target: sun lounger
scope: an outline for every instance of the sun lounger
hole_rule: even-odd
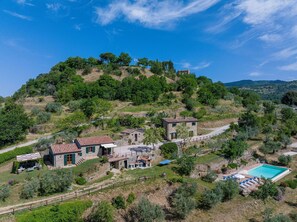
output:
[[[256,184],[257,184],[259,183],[252,178],[250,178],[249,181],[249,183]]]
[[[246,182],[241,182],[241,184],[240,185],[246,188],[247,188],[251,185],[244,183]]]

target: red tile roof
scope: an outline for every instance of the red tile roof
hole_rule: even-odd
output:
[[[77,138],[78,143],[82,146],[94,145],[98,145],[110,143],[114,143],[114,142],[111,137],[107,136],[99,136],[95,137],[79,138]]]
[[[78,148],[76,144],[72,143],[73,144],[55,144],[51,146],[51,151],[52,149],[53,154],[58,154],[69,153],[80,152],[82,151]]]

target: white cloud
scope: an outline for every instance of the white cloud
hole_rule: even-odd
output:
[[[7,10],[3,10],[3,12],[17,18],[24,20],[30,21],[33,19],[31,17],[20,14],[12,11]]]
[[[257,77],[262,76],[262,73],[258,72],[253,72],[249,73],[249,76],[252,77]]]
[[[30,2],[31,1],[23,0],[16,0],[16,3],[20,5],[34,6],[35,5]]]
[[[173,0],[165,0],[161,1],[155,0],[142,0],[138,1],[122,0],[115,0],[106,7],[105,8],[97,7],[95,12],[97,17],[96,22],[102,25],[106,25],[111,23],[120,18],[120,17],[124,17],[127,21],[132,22],[137,22],[147,27],[152,27],[159,28],[167,26],[172,26],[177,21],[188,16],[204,11],[216,4],[220,0],[195,0],[188,3],[184,3],[183,1]]]
[[[198,70],[204,69],[210,66],[212,64],[209,62],[203,62],[195,66],[191,67],[191,69]]]
[[[268,43],[272,43],[280,41],[282,39],[281,35],[277,34],[265,34],[259,37],[259,39],[263,41]]]
[[[273,54],[273,58],[276,59],[287,59],[293,56],[296,56],[297,54],[297,47],[288,47],[290,48],[286,48],[279,51]]]
[[[180,64],[183,69],[198,70],[204,69],[210,66],[211,64],[211,62],[202,62],[196,65],[192,65],[191,63],[187,62],[184,62],[180,63]]]
[[[60,10],[62,7],[63,9],[63,5],[59,3],[47,3],[46,5],[47,9],[52,10],[50,11],[56,12]]]
[[[253,25],[259,25],[265,23],[270,23],[275,22],[276,18],[280,16],[288,15],[286,11],[292,7],[296,7],[296,2],[291,0],[239,0],[241,1],[237,1],[237,4],[236,9],[241,12],[243,13],[243,21],[248,24]]]
[[[75,24],[74,27],[75,30],[80,31],[81,31],[81,24]]]
[[[278,67],[279,70],[286,71],[297,71],[297,62],[291,64]]]

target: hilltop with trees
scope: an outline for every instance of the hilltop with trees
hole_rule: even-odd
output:
[[[88,123],[92,122],[102,130],[110,130],[117,133],[121,128],[130,128],[142,126],[145,120],[149,120],[155,127],[160,127],[162,118],[169,116],[190,116],[200,119],[221,119],[239,117],[236,113],[243,106],[249,106],[259,99],[253,94],[241,91],[229,90],[220,82],[214,82],[209,78],[192,74],[184,74],[178,75],[172,61],[151,60],[147,58],[139,58],[131,65],[132,59],[128,53],[122,53],[118,55],[108,52],[100,54],[98,58],[91,58],[72,57],[53,66],[48,73],[40,74],[34,79],[29,80],[7,101],[3,99],[3,111],[13,104],[18,107],[18,113],[23,112],[17,119],[23,119],[23,123],[16,122],[16,127],[19,132],[9,129],[11,139],[3,139],[1,146],[12,144],[23,139],[28,132],[35,134],[53,133],[61,130],[65,130],[78,135],[88,129]],[[129,117],[134,110],[138,110],[143,119]],[[105,116],[113,117],[110,119],[101,119]]]

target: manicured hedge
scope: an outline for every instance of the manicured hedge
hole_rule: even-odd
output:
[[[33,151],[31,146],[27,146],[27,147],[16,148],[15,150],[9,151],[5,153],[1,154],[0,155],[0,164],[1,164],[7,161],[14,159],[17,155],[21,155],[26,154],[34,152]]]
[[[68,221],[79,222],[84,220],[81,217],[84,211],[92,206],[92,202],[90,200],[84,201],[78,200],[80,201],[75,201],[63,203],[58,205],[42,207],[32,211],[27,212],[17,215],[17,222],[49,222]]]

